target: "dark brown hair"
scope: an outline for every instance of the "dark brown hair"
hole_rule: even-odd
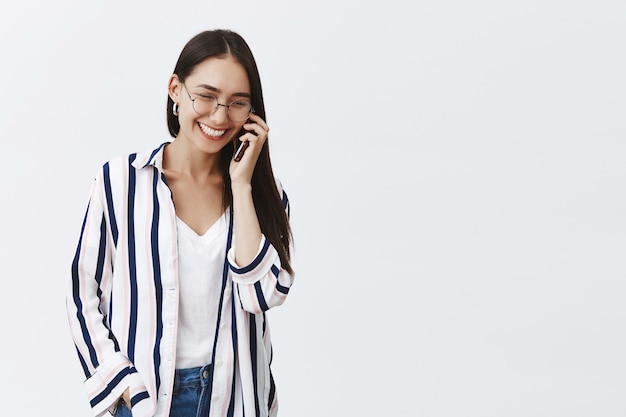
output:
[[[188,42],[182,50],[174,70],[181,83],[189,76],[197,65],[211,57],[233,57],[246,69],[251,91],[251,104],[255,113],[265,121],[266,117],[260,78],[255,60],[249,46],[239,34],[228,30],[214,30],[199,33]],[[282,267],[293,275],[290,261],[290,246],[292,235],[287,215],[277,188],[270,161],[268,140],[267,139],[262,148],[252,176],[252,194],[255,208],[262,232],[279,254]],[[228,167],[235,149],[232,141],[221,150],[220,165],[223,175],[223,200],[225,208],[232,204],[232,192]],[[173,113],[173,100],[168,96],[166,109],[168,129],[172,137],[176,137],[180,129],[178,118]]]

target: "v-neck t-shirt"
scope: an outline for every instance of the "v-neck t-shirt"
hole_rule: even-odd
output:
[[[178,234],[178,256],[180,299],[178,317],[178,332],[176,350],[176,369],[189,368],[210,364],[212,356],[222,284],[226,243],[228,233],[228,216],[226,211],[203,235],[199,235],[178,217],[176,219]],[[228,316],[221,319],[228,320]]]

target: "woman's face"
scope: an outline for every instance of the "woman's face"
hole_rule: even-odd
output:
[[[197,65],[183,83],[175,76],[171,77],[169,90],[171,98],[179,104],[179,118],[180,130],[177,138],[188,142],[200,151],[211,154],[217,154],[230,141],[238,134],[246,120],[240,121],[233,121],[227,113],[227,107],[220,106],[211,114],[198,114],[197,110],[201,110],[212,97],[216,98],[218,104],[229,105],[234,102],[239,106],[244,105],[251,102],[249,81],[245,68],[231,56],[220,58],[216,57],[208,58]],[[195,111],[192,99],[195,99]]]

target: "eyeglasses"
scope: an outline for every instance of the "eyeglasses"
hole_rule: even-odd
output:
[[[183,82],[183,86],[189,97],[192,102],[192,106],[195,112],[201,116],[210,115],[216,112],[220,106],[225,107],[228,117],[234,122],[241,122],[247,120],[254,111],[254,110],[249,102],[244,100],[236,100],[227,105],[219,103],[216,97],[210,94],[202,94],[198,95],[193,99]]]

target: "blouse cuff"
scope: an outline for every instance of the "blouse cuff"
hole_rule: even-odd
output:
[[[280,259],[277,251],[263,235],[258,250],[253,260],[248,265],[240,266],[235,262],[235,248],[231,247],[228,252],[227,257],[233,276],[233,281],[239,284],[251,284],[260,280],[271,270],[274,265],[280,267]]]

